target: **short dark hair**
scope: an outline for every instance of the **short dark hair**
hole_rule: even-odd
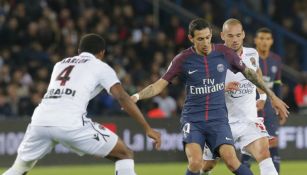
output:
[[[271,29],[264,27],[262,28],[261,28],[256,31],[256,35],[258,35],[260,33],[267,33],[272,34],[272,33]]]
[[[207,28],[209,28],[211,32],[211,26],[209,22],[208,23],[205,19],[199,18],[195,18],[197,19],[192,20],[189,25],[189,33],[193,38],[194,36],[195,29],[196,30],[201,30]]]
[[[82,37],[80,41],[79,47],[78,49],[79,53],[84,52],[88,52],[95,55],[96,54],[100,52],[105,50],[105,40],[100,36],[96,34],[92,33],[91,34],[87,34],[83,36]]]

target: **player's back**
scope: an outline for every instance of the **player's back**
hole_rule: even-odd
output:
[[[47,126],[70,126],[77,127],[83,125],[83,119],[86,114],[86,110],[89,100],[100,92],[104,88],[108,91],[111,86],[118,82],[116,75],[113,69],[89,53],[84,52],[77,56],[65,59],[58,63],[54,66],[49,85],[47,91],[38,107],[36,108],[32,117],[32,125]]]

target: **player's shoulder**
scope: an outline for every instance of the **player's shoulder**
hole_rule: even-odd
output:
[[[235,53],[232,49],[228,47],[223,44],[212,44],[212,48],[214,52],[222,53],[223,54],[228,54],[226,55],[231,54],[235,54]]]
[[[243,53],[245,53],[249,55],[254,55],[252,54],[258,55],[258,53],[256,49],[251,47],[243,47]]]
[[[185,49],[180,52],[174,57],[173,61],[179,61],[181,62],[188,58],[189,56],[193,55],[194,52],[192,47]]]
[[[227,51],[231,49],[229,48],[223,44],[219,43],[220,44],[212,44],[213,48],[213,50],[218,51]]]

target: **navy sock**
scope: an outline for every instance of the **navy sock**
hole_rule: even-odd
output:
[[[251,162],[252,158],[248,155],[244,154],[242,154],[241,159],[242,164],[248,167],[249,169],[251,166]]]
[[[253,174],[250,169],[245,166],[246,165],[241,164],[239,168],[233,172],[234,174],[239,175],[253,175]]]
[[[280,171],[280,158],[279,154],[278,147],[272,147],[271,149],[270,147],[270,152],[272,159],[273,162],[276,170],[277,170],[278,174]]]
[[[187,169],[186,174],[187,175],[200,175],[200,172],[196,173],[191,172],[189,169]]]

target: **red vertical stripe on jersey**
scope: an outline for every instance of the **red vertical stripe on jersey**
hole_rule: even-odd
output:
[[[205,104],[206,102],[205,109],[205,120],[208,120],[208,115],[209,109],[208,111],[209,105],[209,98],[210,100],[209,95],[208,93],[206,97],[206,101]],[[209,70],[208,61],[206,56],[204,56],[204,62],[205,68],[206,78],[209,78],[210,77]]]

